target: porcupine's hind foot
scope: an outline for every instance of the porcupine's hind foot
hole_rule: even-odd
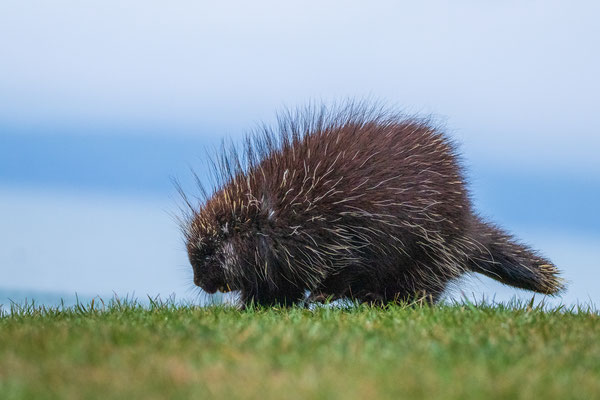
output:
[[[412,287],[409,289],[401,285],[394,285],[381,288],[375,288],[371,287],[365,288],[356,287],[350,288],[345,292],[345,297],[353,301],[374,306],[384,306],[390,304],[418,305],[421,304],[435,304],[440,298],[444,289],[434,285],[423,285],[418,288]]]
[[[420,305],[430,304],[431,305],[437,303],[437,302],[441,296],[441,292],[435,291],[426,291],[423,290],[415,292],[410,292],[402,291],[398,292],[386,291],[385,294],[369,292],[360,297],[360,302],[375,306],[383,306],[389,304]]]
[[[434,304],[440,299],[445,287],[444,279],[421,278],[412,275],[398,276],[394,274],[374,281],[371,277],[360,274],[343,274],[335,275],[327,279],[317,288],[310,293],[307,302],[318,302],[323,303],[340,299],[347,299],[351,301],[376,306],[380,306],[388,304]]]
[[[367,288],[357,293],[357,297],[363,302],[375,305],[395,304],[414,305],[434,304],[438,302],[445,288],[445,279],[428,277],[421,277],[418,275],[407,274],[405,275],[389,277],[380,287],[373,287]]]

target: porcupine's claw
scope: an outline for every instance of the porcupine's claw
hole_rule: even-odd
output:
[[[223,293],[227,293],[232,291],[231,286],[230,288],[229,284],[227,284],[218,288],[218,291]]]

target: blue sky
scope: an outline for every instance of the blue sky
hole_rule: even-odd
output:
[[[67,0],[49,3],[5,1],[0,4],[0,176],[0,241],[0,288],[94,294],[128,293],[190,296],[189,271],[177,229],[169,214],[177,209],[172,176],[190,186],[189,166],[202,172],[206,150],[225,137],[237,140],[260,121],[272,121],[276,110],[310,101],[372,97],[412,113],[433,114],[461,144],[477,209],[556,260],[573,283],[564,301],[600,300],[591,283],[599,280],[600,214],[596,209],[600,193],[600,131],[598,94],[600,90],[600,29],[595,21],[600,8],[595,2],[512,1],[499,3],[466,1],[381,2],[220,2],[216,4],[182,1],[175,5],[149,1],[83,3]],[[483,280],[463,283],[456,289],[501,296],[523,294]]]

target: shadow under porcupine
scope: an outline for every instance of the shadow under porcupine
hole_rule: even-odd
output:
[[[478,272],[509,285],[546,294],[557,294],[563,287],[557,269],[552,263],[495,226],[483,221],[473,211],[454,143],[427,120],[387,112],[376,106],[349,103],[331,110],[310,108],[281,116],[276,130],[267,128],[247,138],[243,151],[223,150],[215,164],[217,184],[211,194],[201,187],[204,198],[197,207],[183,195],[189,208],[181,224],[194,274],[194,283],[209,293],[240,291],[242,304],[253,302],[261,305],[292,304],[301,301],[309,291],[309,300],[349,298],[363,302],[382,303],[408,301],[417,297],[438,300],[448,282],[468,272]]]

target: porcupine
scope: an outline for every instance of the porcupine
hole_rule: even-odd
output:
[[[224,148],[215,163],[216,184],[211,193],[201,187],[203,196],[199,205],[194,205],[183,195],[189,208],[182,223],[189,258],[194,274],[194,283],[209,293],[239,291],[241,304],[289,305],[302,301],[309,292],[309,300],[348,298],[358,302],[381,303],[408,301],[418,298],[436,302],[449,282],[465,273],[478,272],[508,285],[545,294],[556,294],[563,288],[558,269],[548,260],[493,224],[486,222],[473,211],[455,143],[427,118],[410,117],[375,106],[350,103],[333,109],[312,107],[279,115],[277,128],[266,127],[247,137],[243,151]]]

